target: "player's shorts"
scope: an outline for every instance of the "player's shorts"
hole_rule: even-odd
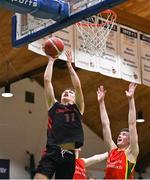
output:
[[[36,173],[40,173],[46,176],[47,176],[50,180],[53,176],[55,172],[55,179],[72,179],[74,174],[75,168],[75,155],[74,150],[67,150],[63,149],[58,146],[54,145],[50,145],[52,146],[48,146],[44,154],[39,162],[38,166],[36,170]]]

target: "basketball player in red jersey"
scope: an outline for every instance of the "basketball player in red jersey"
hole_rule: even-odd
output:
[[[49,58],[48,64],[45,71],[44,78],[44,83],[46,99],[48,112],[48,121],[47,138],[46,151],[41,159],[37,168],[36,173],[34,179],[51,179],[55,173],[55,179],[72,179],[75,169],[75,148],[80,148],[83,144],[83,130],[81,122],[82,118],[82,115],[84,111],[84,100],[82,91],[80,81],[76,73],[71,64],[72,60],[72,55],[71,51],[66,51],[67,61],[67,65],[70,75],[74,89],[67,89],[62,93],[61,98],[61,102],[58,102],[55,98],[54,92],[52,84],[52,78],[53,66],[55,59],[50,57]]]
[[[106,91],[103,86],[99,86],[97,93],[97,98],[99,103],[100,111],[100,115],[102,124],[104,141],[109,151],[109,155],[107,161],[105,177],[105,179],[133,179],[133,171],[136,161],[137,157],[139,153],[138,139],[136,125],[136,114],[134,98],[134,93],[137,85],[133,83],[130,83],[128,91],[125,91],[128,99],[129,105],[128,124],[129,128],[128,129],[126,128],[121,130],[117,140],[117,146],[112,139],[111,131],[110,128],[110,124],[107,112],[106,111],[104,99],[106,92]]]
[[[104,160],[108,157],[108,153],[107,152],[105,153],[95,155],[88,158],[79,158],[79,155],[80,149],[76,149],[75,151],[76,157],[75,167],[75,171],[74,174],[73,179],[87,179],[86,174],[86,167],[87,167],[93,164],[98,163]]]

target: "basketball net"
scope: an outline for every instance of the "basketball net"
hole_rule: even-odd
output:
[[[91,55],[101,56],[103,53],[106,47],[106,44],[107,38],[111,30],[112,29],[117,16],[115,12],[111,10],[108,9],[108,10],[103,11],[100,13],[91,17],[85,19],[77,23],[76,24],[77,29],[80,33],[81,37],[82,37],[83,41],[82,47],[83,51]]]

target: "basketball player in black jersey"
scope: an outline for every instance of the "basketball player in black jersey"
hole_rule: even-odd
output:
[[[53,66],[55,59],[49,57],[49,61],[45,71],[44,78],[44,83],[48,112],[48,121],[47,138],[47,142],[45,154],[42,157],[37,168],[36,173],[34,179],[51,179],[55,173],[55,179],[72,179],[75,169],[75,154],[74,149],[82,146],[84,137],[83,138],[82,119],[82,115],[84,111],[84,100],[82,91],[80,81],[76,73],[71,64],[72,60],[72,55],[71,51],[66,51],[67,61],[67,65],[70,75],[74,89],[67,89],[62,93],[61,98],[61,102],[58,102],[55,98],[54,92],[52,84],[52,78]]]

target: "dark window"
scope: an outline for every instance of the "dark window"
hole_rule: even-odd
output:
[[[32,92],[26,91],[25,94],[25,102],[32,103],[34,103],[34,93]]]

